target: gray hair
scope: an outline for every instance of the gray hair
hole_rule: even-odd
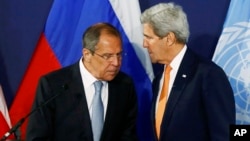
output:
[[[166,36],[169,32],[173,32],[174,33],[176,37],[178,42],[182,43],[186,43],[188,41],[189,35],[189,27],[186,14],[185,13],[182,9],[182,7],[173,3],[160,3],[144,11],[141,16],[141,20],[142,24],[149,24],[152,28],[155,34],[161,38]]]
[[[100,37],[102,33],[108,34],[112,36],[115,36],[121,39],[122,40],[120,33],[114,26],[108,23],[99,23],[95,24],[86,29],[82,37],[83,48],[84,47],[92,52],[92,53],[95,52],[96,48],[97,43],[98,44]]]

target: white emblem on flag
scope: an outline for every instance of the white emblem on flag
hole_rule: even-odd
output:
[[[236,105],[236,124],[250,124],[250,22],[240,22],[235,24],[224,29],[222,34],[217,45],[213,61],[222,67],[228,76],[230,82],[233,89]]]

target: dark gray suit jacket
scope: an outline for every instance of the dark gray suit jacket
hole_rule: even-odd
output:
[[[90,117],[82,81],[81,78],[79,66],[79,62],[72,65],[56,71],[44,76],[40,79],[35,100],[34,99],[33,109],[37,107],[42,103],[55,95],[60,94],[55,99],[49,102],[39,110],[32,114],[29,119],[26,138],[27,141],[92,141],[93,139]],[[101,141],[137,141],[136,130],[137,102],[137,99],[134,86],[131,78],[121,72],[111,81],[109,83],[109,94],[107,110],[105,120]]]
[[[235,105],[233,92],[227,77],[222,69],[209,60],[206,60],[198,56],[188,48],[181,63],[172,87],[168,101],[166,106],[165,113],[162,123],[161,130],[160,141],[229,141],[229,125],[235,123]],[[154,94],[153,98],[152,115],[151,113],[153,129],[155,125],[155,105],[156,99],[159,89],[159,84],[162,73],[155,78],[153,85],[153,90]],[[156,133],[155,138],[156,140]]]

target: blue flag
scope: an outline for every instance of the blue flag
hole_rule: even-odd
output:
[[[233,88],[236,105],[236,124],[250,124],[250,7],[249,9],[250,4],[250,0],[232,0],[230,5],[226,19],[224,25],[223,31],[218,42],[213,58],[213,61],[223,68],[226,73],[227,74],[232,87]]]

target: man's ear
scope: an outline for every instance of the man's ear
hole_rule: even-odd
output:
[[[83,48],[82,51],[83,57],[84,55],[84,60],[87,62],[89,62],[90,58],[92,55],[91,51],[89,49]]]
[[[169,32],[165,38],[166,38],[167,43],[169,46],[173,45],[176,41],[176,37],[174,33],[173,32]]]

